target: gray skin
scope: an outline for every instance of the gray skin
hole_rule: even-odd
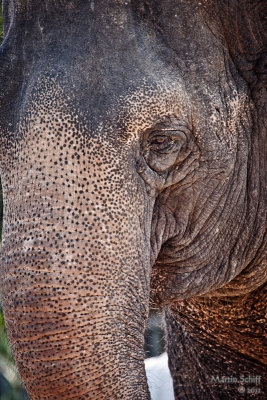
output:
[[[0,51],[0,167],[4,198],[3,242],[0,254],[2,301],[9,338],[20,373],[32,400],[109,399],[140,400],[149,398],[144,366],[144,329],[150,305],[159,307],[165,314],[167,345],[176,399],[234,399],[250,397],[238,392],[239,383],[221,383],[221,377],[262,376],[260,384],[249,384],[258,390],[257,399],[263,396],[264,285],[266,278],[264,179],[264,109],[265,103],[263,1],[149,0],[64,1],[44,0],[4,0],[4,42]]]

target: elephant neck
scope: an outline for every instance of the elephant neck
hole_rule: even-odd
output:
[[[196,298],[171,305],[165,312],[167,335],[167,346],[170,362],[170,368],[173,378],[175,392],[179,393],[178,398],[203,399],[218,399],[225,398],[238,399],[242,393],[255,393],[260,397],[263,393],[263,379],[265,373],[263,347],[264,349],[264,319],[266,292],[264,287],[247,295],[237,298]]]

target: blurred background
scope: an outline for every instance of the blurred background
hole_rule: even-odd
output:
[[[28,400],[27,394],[24,388],[17,370],[14,361],[7,337],[1,304],[1,291],[0,293],[0,400]],[[165,343],[164,340],[164,332],[161,315],[154,310],[151,310],[150,316],[147,325],[145,336],[145,353],[147,358],[158,356],[164,352]],[[0,181],[0,247],[1,245],[2,220],[3,214],[3,207],[2,192],[1,179]],[[0,44],[1,44],[3,35],[2,34],[2,1],[0,1]]]

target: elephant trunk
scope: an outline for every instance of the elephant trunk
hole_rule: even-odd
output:
[[[148,247],[141,221],[145,218],[144,208],[133,206],[133,199],[121,186],[120,195],[123,201],[116,201],[111,205],[106,204],[109,196],[96,191],[82,197],[79,192],[73,194],[73,187],[68,190],[57,182],[51,192],[36,182],[36,187],[31,186],[29,173],[23,174],[19,168],[14,186],[10,183],[4,187],[5,208],[4,237],[1,255],[3,306],[9,337],[19,370],[31,399],[126,399],[149,399],[145,376],[143,347],[145,322],[148,312],[150,269]],[[132,193],[136,200],[144,194]],[[72,191],[72,202],[66,201]],[[113,192],[113,199],[120,194]],[[75,177],[77,183],[82,177]]]

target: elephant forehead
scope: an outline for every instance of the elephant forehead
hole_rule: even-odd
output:
[[[22,118],[19,122],[19,128],[25,133],[36,135],[37,131],[45,132],[46,136],[50,134],[60,136],[65,135],[74,139],[80,137],[88,138],[97,136],[106,139],[110,137],[133,137],[141,131],[151,126],[162,117],[174,114],[178,120],[189,122],[190,118],[190,103],[182,82],[178,79],[174,80],[167,79],[157,82],[142,80],[133,87],[126,87],[119,95],[111,90],[107,93],[103,87],[100,91],[81,89],[77,88],[76,82],[71,82],[71,77],[58,75],[54,77],[50,74],[40,74],[38,78],[29,84],[21,110]],[[108,103],[104,100],[108,94],[109,99]]]

